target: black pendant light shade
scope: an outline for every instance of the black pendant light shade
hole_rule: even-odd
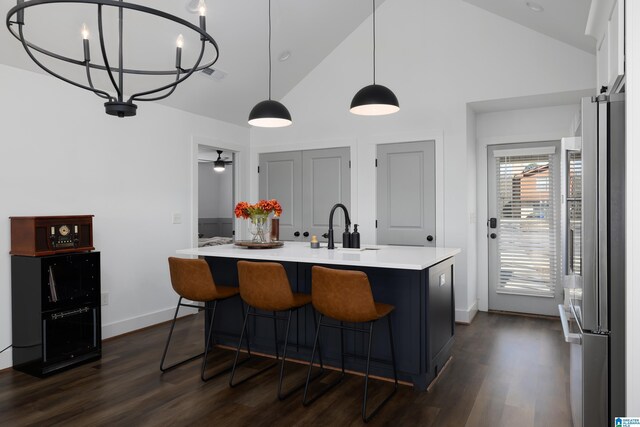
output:
[[[251,111],[249,115],[248,122],[252,126],[269,128],[284,127],[288,126],[292,124],[291,116],[287,108],[281,103],[271,99],[271,84],[272,76],[271,53],[271,0],[269,0],[268,6],[269,26],[269,37],[268,41],[269,51],[268,50],[269,58],[269,98],[256,104]]]
[[[264,127],[284,127],[292,124],[291,116],[287,108],[280,102],[273,100],[264,100],[255,105],[249,114],[248,123],[253,126]]]
[[[373,84],[363,88],[356,93],[351,103],[350,111],[355,114],[362,115],[385,115],[394,113],[399,110],[399,106],[398,99],[392,91],[383,85]]]
[[[350,112],[354,114],[371,116],[392,114],[399,111],[399,103],[397,98],[393,92],[385,86],[376,84],[376,28],[375,30],[376,19],[375,0],[372,0],[373,8],[372,18],[373,22],[373,84],[363,88],[356,93],[352,100],[350,108]]]

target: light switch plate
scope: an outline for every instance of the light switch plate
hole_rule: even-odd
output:
[[[109,294],[106,292],[102,292],[101,295],[101,305],[104,306],[108,305],[109,303]]]
[[[181,213],[173,213],[172,216],[172,223],[175,224],[181,224],[182,222]]]
[[[442,273],[439,277],[439,286],[444,286],[446,283],[446,277],[445,273]]]

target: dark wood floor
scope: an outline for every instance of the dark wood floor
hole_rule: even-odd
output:
[[[0,426],[38,425],[136,425],[275,425],[359,425],[363,379],[353,375],[308,408],[302,407],[300,391],[282,403],[276,399],[277,370],[272,370],[234,389],[228,388],[226,375],[204,384],[200,381],[198,360],[161,376],[158,365],[169,325],[165,324],[105,341],[102,360],[41,380],[9,369],[0,372]],[[370,424],[375,425],[467,426],[550,426],[559,427],[570,426],[571,418],[568,401],[568,346],[562,341],[559,321],[547,319],[480,313],[470,326],[458,325],[452,361],[429,392],[417,392],[407,386],[401,386],[397,394]],[[199,315],[180,321],[178,327],[185,331],[181,346],[194,348],[202,334],[201,319]],[[300,379],[306,372],[303,366],[292,364],[290,381]],[[214,369],[229,359],[231,352],[224,351],[211,361]],[[377,383],[372,398],[380,397],[390,385]],[[257,369],[264,360],[245,369]]]

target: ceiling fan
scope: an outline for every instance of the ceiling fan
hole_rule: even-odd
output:
[[[233,161],[228,159],[230,158],[226,156],[223,158],[222,156],[223,150],[215,150],[218,154],[218,158],[216,160],[204,159],[198,159],[198,163],[213,163],[213,170],[216,172],[222,172],[225,170],[225,166],[228,165],[233,164]]]

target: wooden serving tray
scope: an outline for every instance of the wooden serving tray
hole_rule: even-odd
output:
[[[250,241],[235,241],[233,245],[244,247],[251,249],[266,249],[282,247],[284,244],[284,242],[280,241],[261,243]]]

